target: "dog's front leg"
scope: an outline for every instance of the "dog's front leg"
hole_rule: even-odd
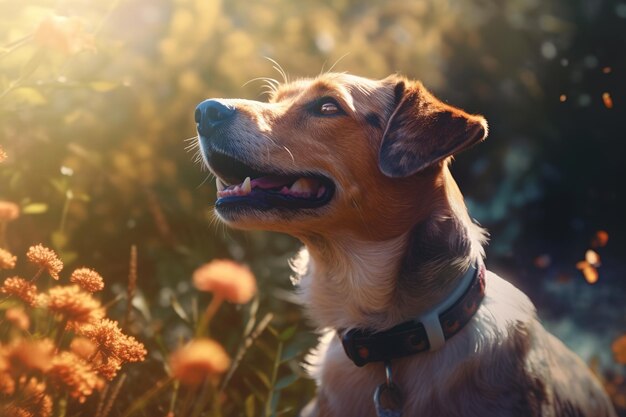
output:
[[[309,402],[301,411],[298,417],[319,417],[318,400],[319,399],[315,398]]]
[[[319,392],[317,397],[312,400],[303,408],[298,417],[333,417],[330,411],[323,393]]]

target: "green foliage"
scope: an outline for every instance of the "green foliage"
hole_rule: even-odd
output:
[[[215,187],[185,147],[196,134],[193,119],[194,106],[205,98],[231,96],[263,99],[261,84],[249,81],[261,76],[278,76],[266,56],[278,61],[290,76],[312,76],[331,67],[374,78],[398,71],[422,81],[444,99],[489,117],[495,142],[488,141],[480,155],[456,163],[473,214],[503,236],[493,252],[506,255],[535,220],[527,209],[544,196],[548,175],[575,172],[576,157],[559,158],[564,121],[558,95],[571,94],[570,102],[583,103],[583,93],[599,97],[601,92],[553,80],[567,78],[560,62],[567,57],[580,78],[611,64],[613,46],[592,68],[583,63],[595,50],[574,51],[578,24],[602,28],[600,16],[609,16],[606,26],[614,27],[619,10],[606,1],[587,17],[584,6],[571,6],[564,2],[426,0],[310,1],[267,0],[116,0],[68,1],[33,0],[0,2],[0,144],[9,157],[0,166],[0,199],[20,204],[21,216],[0,229],[0,245],[21,254],[28,246],[41,241],[57,250],[68,267],[91,265],[106,278],[110,314],[123,317],[126,286],[130,245],[138,245],[138,288],[128,329],[151,351],[147,363],[133,366],[112,410],[114,416],[137,406],[135,415],[166,415],[174,401],[176,384],[153,385],[167,377],[166,355],[193,335],[198,316],[209,300],[191,288],[188,280],[195,267],[213,258],[231,258],[249,264],[259,278],[260,298],[247,307],[223,306],[212,323],[211,334],[223,344],[235,363],[222,385],[222,416],[293,416],[314,393],[314,383],[304,377],[298,364],[314,342],[299,307],[290,299],[287,261],[298,245],[293,239],[280,235],[227,231],[212,218]],[[564,223],[587,213],[584,207],[557,220]],[[607,111],[600,102],[592,101],[594,115]],[[574,185],[555,182],[552,189],[568,189]],[[586,142],[572,134],[571,146]],[[203,415],[219,415],[208,406]]]

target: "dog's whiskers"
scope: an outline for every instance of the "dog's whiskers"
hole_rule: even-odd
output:
[[[205,178],[196,188],[198,189],[200,188],[210,180],[213,175],[212,173],[209,173]]]
[[[292,160],[295,166],[296,161],[295,163],[295,158],[292,152],[290,151],[288,147],[284,146],[282,146],[282,147],[290,156]]]
[[[280,64],[276,61],[273,59],[269,57],[265,57],[267,60],[274,64],[273,67],[282,77],[285,83],[289,83],[289,79],[287,74]]]
[[[190,152],[196,149],[199,149],[199,145],[198,142],[192,142],[184,147],[184,149],[188,152]]]
[[[324,71],[324,67],[326,62],[322,66],[322,70],[320,71],[320,75],[324,74],[325,73],[330,73],[334,69],[336,65],[338,65],[340,61],[341,61],[351,53],[352,52],[347,52],[335,61],[333,65],[326,71]]]
[[[276,93],[280,85],[280,82],[272,78],[266,77],[258,77],[253,79],[252,79],[243,84],[242,88],[255,81],[263,81],[263,88],[260,94],[266,94],[270,96]]]
[[[265,134],[261,135],[273,145],[277,147],[279,147],[286,151],[289,155],[295,166],[296,162],[294,155],[290,149],[286,146],[278,144],[274,139],[269,136]],[[265,148],[267,149],[267,157],[269,163],[270,161],[269,148]]]

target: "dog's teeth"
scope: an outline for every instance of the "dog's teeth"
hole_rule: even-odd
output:
[[[216,187],[218,191],[223,191],[225,188],[225,186],[223,182],[218,178],[216,178]]]
[[[249,194],[251,191],[252,190],[251,185],[251,181],[250,177],[246,177],[246,178],[242,184],[241,189],[242,190],[244,194]]]
[[[293,193],[310,194],[313,190],[313,184],[312,180],[304,178],[300,178],[295,182],[291,185],[290,190]]]

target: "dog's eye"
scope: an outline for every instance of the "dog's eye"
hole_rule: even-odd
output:
[[[342,109],[335,99],[331,97],[322,97],[310,103],[308,106],[309,111],[318,116],[330,116],[344,114]]]
[[[324,102],[319,108],[319,110],[320,114],[324,115],[328,115],[335,114],[339,112],[339,108],[336,103],[330,102]]]

